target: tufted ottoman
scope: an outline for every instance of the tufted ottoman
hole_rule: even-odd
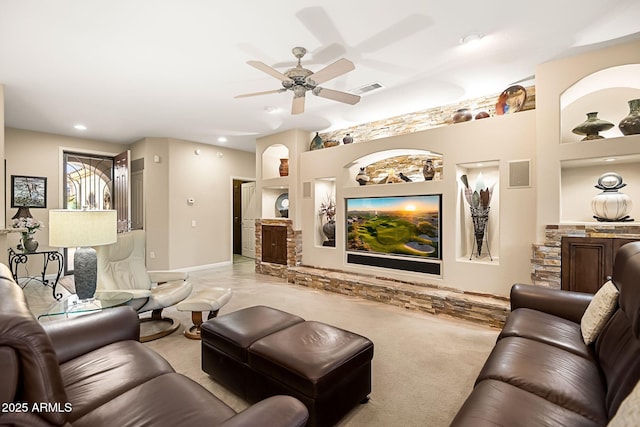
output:
[[[202,356],[203,370],[224,385],[251,402],[273,395],[284,394],[296,397],[306,405],[310,414],[308,426],[328,426],[334,424],[359,403],[367,401],[371,388],[371,362],[373,355],[373,343],[363,336],[319,322],[305,321],[297,316],[265,306],[257,306],[231,313],[205,322],[202,326]]]

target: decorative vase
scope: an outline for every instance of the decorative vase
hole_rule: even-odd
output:
[[[36,251],[38,247],[39,243],[38,241],[34,239],[33,234],[34,233],[23,233],[22,236],[22,242],[23,250],[30,253]]]
[[[335,221],[333,220],[329,220],[322,226],[322,230],[326,237],[330,240],[335,240]]]
[[[289,171],[289,167],[288,158],[281,158],[280,160],[279,171],[279,175],[282,177],[288,176]]]
[[[487,112],[485,111],[481,111],[477,113],[474,119],[477,120],[483,119],[485,118],[489,118],[490,116],[491,115]]]
[[[351,144],[353,142],[353,138],[348,132],[343,139],[343,143],[346,144]]]
[[[603,191],[593,198],[591,204],[595,219],[602,222],[627,222],[634,220],[627,215],[632,208],[632,202],[630,197],[618,190],[626,185],[618,173],[609,172],[599,176],[598,183],[595,187]]]
[[[635,99],[628,101],[630,111],[628,116],[627,116],[621,120],[618,126],[621,132],[625,135],[631,135],[640,134],[640,99]]]
[[[435,173],[436,172],[431,159],[427,159],[423,168],[423,175],[426,181],[428,181],[433,180]]]
[[[472,115],[468,108],[461,108],[463,109],[459,109],[453,114],[452,119],[453,123],[457,123],[464,122],[468,121],[472,119]]]
[[[328,140],[323,143],[324,148],[329,148],[337,146],[341,143],[340,142],[336,140]]]
[[[365,185],[369,182],[370,178],[366,173],[364,167],[361,167],[358,174],[356,175],[355,179],[361,186]]]
[[[317,131],[316,133],[310,144],[310,150],[315,150],[324,148],[324,144],[322,139],[319,135]]]
[[[481,256],[483,242],[485,235],[486,225],[488,220],[489,208],[477,207],[479,208],[470,207],[474,230],[475,241],[477,248],[477,257]]]
[[[613,127],[613,123],[597,118],[597,112],[591,112],[586,114],[587,116],[587,120],[574,128],[572,132],[579,135],[586,135],[582,140],[583,141],[599,139],[604,139],[604,137],[600,136],[599,132],[607,130]]]

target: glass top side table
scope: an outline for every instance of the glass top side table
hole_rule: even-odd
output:
[[[98,311],[109,308],[120,306],[125,304],[133,299],[133,294],[125,292],[116,292],[114,293],[96,294],[96,298],[89,300],[81,300],[74,294],[63,300],[55,302],[49,307],[45,313],[39,315],[38,319],[55,316],[63,315],[67,317]]]

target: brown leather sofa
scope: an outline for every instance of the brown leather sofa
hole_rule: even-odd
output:
[[[594,343],[588,346],[583,341],[580,326],[581,318],[593,295],[518,284],[511,289],[511,313],[489,357],[477,378],[474,389],[452,422],[451,426],[605,426],[616,413],[621,403],[640,380],[640,241],[623,245],[617,254],[614,265],[612,281],[619,291],[618,306],[607,322]]]
[[[278,396],[260,401],[239,414],[194,381],[174,371],[167,361],[138,341],[139,329],[138,317],[131,307],[120,307],[76,318],[41,325],[30,312],[21,289],[13,280],[7,266],[0,264],[0,425],[29,426],[161,426],[199,425],[228,427],[261,425],[278,426],[305,426],[309,413],[301,402],[291,396]]]

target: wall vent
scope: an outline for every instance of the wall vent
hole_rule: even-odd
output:
[[[378,90],[384,87],[381,83],[377,82],[374,82],[354,89],[350,91],[350,92],[357,95],[362,95],[368,93],[372,91]]]

